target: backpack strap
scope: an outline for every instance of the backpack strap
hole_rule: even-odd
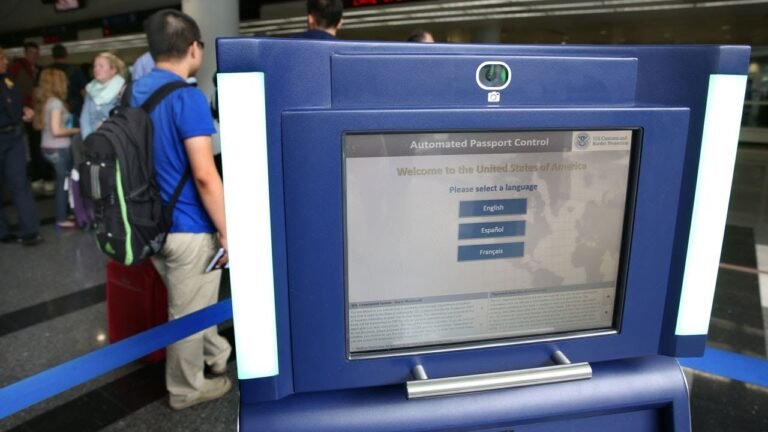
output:
[[[168,212],[168,220],[171,220],[171,215],[182,192],[183,188],[186,183],[190,178],[190,171],[191,170],[187,169],[180,180],[175,189],[173,194],[170,199],[167,207],[166,208]]]
[[[130,107],[130,102],[132,94],[132,89],[133,83],[131,82],[126,84],[123,88],[121,93],[120,98],[119,106],[125,108]]]
[[[141,107],[145,112],[149,113],[167,96],[174,91],[181,88],[191,86],[184,81],[175,80],[165,84],[160,87],[145,100]],[[125,93],[128,93],[127,89]]]
[[[185,87],[191,86],[184,81],[172,81],[161,86],[150,95],[140,107],[149,114],[163,99],[176,90]],[[173,194],[170,199],[167,208],[169,220],[179,198],[183,190],[184,186],[191,177],[189,168],[187,169],[180,180],[175,189]],[[131,93],[131,84],[124,90],[129,96]],[[127,99],[130,103],[130,96],[127,98],[123,97],[124,101]]]
[[[168,95],[177,89],[190,86],[191,85],[183,81],[176,80],[165,84],[160,87],[147,98],[141,107],[145,112],[149,113]],[[130,107],[133,87],[133,83],[132,82],[125,85],[120,96],[120,106],[125,107]]]

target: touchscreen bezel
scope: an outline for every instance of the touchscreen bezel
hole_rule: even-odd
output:
[[[624,310],[630,249],[638,182],[639,166],[642,145],[643,127],[586,127],[580,126],[572,128],[551,128],[488,130],[481,131],[469,129],[447,130],[355,131],[344,131],[341,137],[342,194],[343,210],[342,224],[343,228],[344,274],[345,351],[347,360],[369,359],[408,355],[415,355],[479,349],[566,340],[578,338],[620,334]],[[351,352],[350,321],[348,244],[349,238],[347,219],[347,167],[346,140],[349,135],[435,134],[484,132],[499,133],[524,133],[577,132],[581,131],[629,131],[632,135],[631,139],[623,220],[613,310],[612,326],[547,333],[534,333],[516,336],[486,338],[482,337],[454,342],[441,342],[399,347]]]

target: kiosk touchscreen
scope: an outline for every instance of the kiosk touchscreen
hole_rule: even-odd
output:
[[[623,289],[623,237],[631,231],[627,206],[634,187],[630,175],[634,137],[639,130],[535,130],[527,131],[400,133],[351,133],[343,135],[345,218],[345,243],[349,354],[353,357],[393,350],[408,350],[462,343],[484,343],[496,340],[617,329],[619,308],[616,303]]]
[[[260,425],[256,430],[486,431],[583,430],[649,430],[665,421],[663,407],[673,406],[674,430],[687,429],[687,389],[674,356],[701,356],[705,343],[727,207],[750,49],[732,46],[543,46],[420,44],[235,38],[218,40],[218,77],[235,329],[242,406],[241,425]],[[540,429],[519,426],[540,422]]]

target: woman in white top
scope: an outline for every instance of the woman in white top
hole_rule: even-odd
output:
[[[121,59],[109,52],[103,52],[94,57],[93,68],[94,79],[86,87],[86,97],[80,118],[83,140],[100,126],[102,122],[108,118],[111,110],[119,104],[119,98],[125,85],[125,64]]]
[[[70,127],[72,123],[72,118],[66,107],[65,103],[67,92],[67,77],[63,71],[48,67],[41,72],[36,95],[36,111],[34,119],[34,126],[42,131],[41,147],[44,158],[53,166],[56,174],[55,197],[55,213],[57,225],[62,228],[72,228],[76,226],[74,222],[68,219],[69,206],[67,193],[64,189],[66,179],[72,168],[71,137],[79,133],[80,129]]]

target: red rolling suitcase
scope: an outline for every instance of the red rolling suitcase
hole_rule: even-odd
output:
[[[166,322],[168,318],[168,309],[167,292],[163,282],[150,260],[146,260],[136,266],[126,266],[114,260],[110,260],[107,265],[107,272],[106,295],[108,334],[111,344]],[[142,360],[149,362],[156,362],[165,359],[165,350],[161,349],[146,356]]]

